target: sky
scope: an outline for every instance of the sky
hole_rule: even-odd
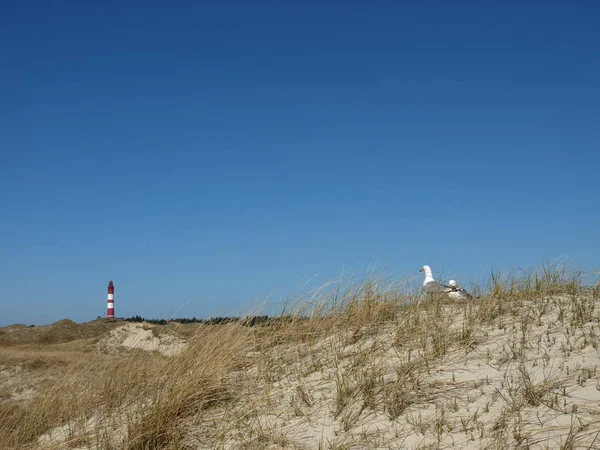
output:
[[[466,1],[378,2],[184,1],[62,1],[0,2],[0,282],[2,289],[0,324],[47,324],[67,317],[80,323],[106,314],[107,280],[114,279],[116,315],[162,318],[239,314],[265,300],[276,308],[303,284],[330,280],[342,275],[361,278],[370,270],[384,271],[392,279],[411,279],[424,264],[465,284],[486,277],[493,268],[532,267],[566,257],[574,267],[593,273],[600,265],[600,178],[600,2]]]

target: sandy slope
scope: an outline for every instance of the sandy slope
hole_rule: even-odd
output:
[[[151,351],[156,351],[168,356],[176,355],[182,352],[186,346],[185,341],[171,334],[163,333],[156,335],[153,331],[156,327],[146,323],[128,323],[113,330],[104,338],[98,344],[98,348],[102,351],[109,352],[115,352],[121,347]]]
[[[334,330],[317,340],[283,344],[248,352],[246,364],[232,375],[231,384],[237,386],[236,401],[205,410],[186,420],[182,433],[186,448],[223,449],[331,449],[350,450],[440,448],[469,449],[500,448],[600,448],[600,365],[598,300],[587,296],[554,296],[504,305],[500,301],[482,322],[481,307],[477,301],[459,304],[441,303],[413,309],[381,324],[350,325],[344,330]],[[140,324],[129,324],[112,331],[102,343],[104,349],[125,346],[172,354],[183,350],[183,341],[155,337],[150,327]],[[64,446],[66,432],[64,426],[38,441],[44,449]],[[118,429],[119,417],[111,417],[112,432],[117,440],[125,437],[125,429]],[[123,443],[114,441],[114,447],[119,448]],[[193,354],[185,352],[175,358]]]
[[[548,300],[544,317],[539,318],[535,307],[526,304],[511,317],[472,331],[462,330],[466,312],[464,307],[446,306],[443,315],[446,329],[459,331],[454,340],[464,331],[463,342],[449,342],[444,354],[423,365],[419,353],[407,354],[402,328],[390,324],[374,329],[365,329],[334,336],[313,346],[276,348],[270,356],[278,371],[265,374],[259,366],[253,368],[258,384],[249,384],[249,390],[234,409],[228,408],[189,425],[190,445],[195,448],[349,448],[354,445],[365,449],[444,448],[572,448],[600,448],[600,384],[597,321],[574,327],[569,317],[559,321],[560,310],[569,311],[572,298],[563,297]]]

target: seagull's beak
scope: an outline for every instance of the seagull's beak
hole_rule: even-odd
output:
[[[420,270],[419,268],[419,272],[423,272],[424,271],[422,267]]]

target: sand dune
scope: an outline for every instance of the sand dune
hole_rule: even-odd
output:
[[[194,333],[175,334],[171,328],[144,324],[122,324],[94,340],[48,345],[45,351],[59,352],[74,348],[84,356],[65,365],[67,372],[50,372],[51,384],[32,384],[20,390],[14,389],[14,376],[28,373],[26,360],[19,360],[14,352],[41,352],[40,347],[22,346],[0,354],[0,388],[7,386],[8,397],[0,401],[0,424],[18,423],[15,434],[6,426],[1,431],[14,443],[4,448],[59,448],[314,449],[369,450],[377,449],[600,448],[600,335],[600,297],[597,291],[582,289],[568,283],[518,292],[498,290],[481,299],[453,302],[438,298],[413,302],[374,291],[372,285],[345,294],[345,298],[328,309],[299,313],[297,319],[252,327],[235,324],[208,326],[194,324]],[[12,414],[23,419],[11,423],[8,405]]]

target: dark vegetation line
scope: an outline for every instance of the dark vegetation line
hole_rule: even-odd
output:
[[[262,316],[255,316],[243,318],[239,317],[217,317],[206,319],[197,319],[196,317],[188,318],[160,319],[147,319],[137,315],[127,318],[123,318],[124,321],[137,323],[138,322],[145,322],[157,325],[165,325],[173,322],[183,324],[189,324],[193,323],[209,325],[221,325],[231,323],[240,323],[241,325],[253,327],[259,325],[269,325],[290,322],[293,320],[298,320],[298,317],[286,316],[271,317],[266,315]]]

